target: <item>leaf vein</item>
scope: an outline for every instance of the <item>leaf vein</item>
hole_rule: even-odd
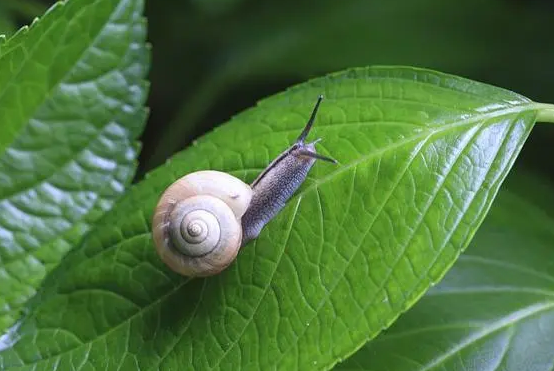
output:
[[[298,197],[296,201],[291,220],[288,227],[286,236],[281,253],[278,258],[275,264],[275,268],[272,273],[268,281],[268,284],[265,289],[264,295],[260,299],[253,310],[252,315],[244,325],[242,330],[240,334],[233,341],[225,352],[219,359],[217,363],[210,370],[214,370],[218,368],[221,363],[226,357],[230,352],[238,343],[248,326],[252,324],[256,313],[263,300],[267,295],[271,286],[271,283],[280,263],[283,256],[291,234],[298,211],[300,204],[302,201],[302,197]]]

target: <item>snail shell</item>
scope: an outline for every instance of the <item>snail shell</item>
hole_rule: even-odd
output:
[[[158,202],[153,220],[153,237],[156,249],[162,260],[173,270],[185,276],[207,276],[215,274],[226,268],[235,258],[241,246],[242,234],[241,219],[251,202],[252,190],[249,185],[226,173],[206,170],[189,174],[179,179],[167,188]]]

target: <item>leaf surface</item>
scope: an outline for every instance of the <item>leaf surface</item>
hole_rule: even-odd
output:
[[[0,354],[0,366],[6,370],[47,369],[158,370],[183,369],[326,369],[347,356],[388,326],[448,270],[475,233],[535,121],[538,105],[515,93],[433,71],[403,67],[376,67],[348,70],[304,83],[263,101],[206,136],[162,166],[131,190],[88,236],[81,247],[71,253],[45,283],[42,293],[29,306],[30,313],[5,341],[9,345]],[[298,136],[310,113],[318,93],[326,95],[310,138],[322,137],[318,152],[338,159],[339,166],[319,162],[283,211],[265,228],[259,238],[243,248],[236,261],[220,275],[204,279],[186,279],[170,272],[155,254],[151,240],[150,222],[157,199],[164,188],[183,174],[202,169],[221,169],[250,182],[265,166]]]
[[[56,4],[29,28],[24,28],[0,46],[0,181],[0,331],[19,317],[20,308],[33,294],[44,277],[69,249],[75,246],[92,225],[114,202],[123,192],[134,175],[138,148],[137,138],[145,125],[146,112],[143,106],[148,91],[144,80],[150,60],[145,45],[145,24],[141,17],[142,1],[126,0],[75,0]]]
[[[476,370],[504,371],[537,370],[551,370],[554,360],[554,270],[551,257],[554,250],[554,219],[540,208],[546,205],[535,205],[527,194],[543,195],[551,211],[552,204],[552,186],[530,178],[523,181],[525,188],[508,181],[509,187],[502,191],[467,252],[463,254],[441,283],[426,294],[409,312],[405,314],[385,333],[366,345],[352,357],[338,366],[336,370]]]

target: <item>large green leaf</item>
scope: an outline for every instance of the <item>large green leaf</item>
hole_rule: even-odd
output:
[[[43,278],[69,249],[77,244],[83,235],[123,192],[134,175],[138,145],[136,140],[144,128],[146,113],[143,106],[147,92],[144,79],[148,66],[148,53],[144,45],[145,25],[141,16],[142,0],[72,0],[55,6],[29,28],[24,28],[0,47],[0,230],[0,330],[11,324],[19,315],[20,308],[33,294]]]
[[[526,187],[513,190],[513,184],[502,192],[468,250],[458,261],[438,286],[430,290],[420,302],[400,318],[391,329],[367,345],[336,369],[347,370],[465,370],[469,371],[494,370],[514,371],[529,370],[551,370],[554,363],[554,267],[552,263],[554,248],[554,219],[539,207],[529,202],[529,194],[540,195],[550,201],[548,205],[552,211],[553,187],[525,179]]]
[[[545,107],[514,93],[449,75],[414,68],[380,67],[348,70],[311,81],[260,102],[258,106],[240,114],[162,166],[130,191],[88,236],[82,246],[70,254],[44,284],[44,290],[28,306],[29,314],[5,339],[6,349],[0,353],[0,366],[5,369],[137,369],[147,370],[160,369],[294,369],[327,368],[350,354],[389,325],[447,271],[475,233],[533,125],[538,111]],[[185,173],[201,169],[220,169],[251,182],[267,163],[297,137],[320,93],[326,96],[311,137],[323,137],[319,152],[334,156],[341,164],[318,163],[301,189],[255,241],[244,247],[235,263],[220,275],[204,279],[187,279],[171,273],[155,254],[151,241],[150,222],[157,199],[165,187]]]

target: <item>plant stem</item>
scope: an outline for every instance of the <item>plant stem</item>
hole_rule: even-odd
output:
[[[2,0],[4,6],[8,9],[19,14],[24,17],[32,19],[43,14],[49,8],[37,0]]]
[[[538,105],[537,103],[538,109],[537,121],[540,122],[554,123],[554,104],[549,104],[539,103]]]

